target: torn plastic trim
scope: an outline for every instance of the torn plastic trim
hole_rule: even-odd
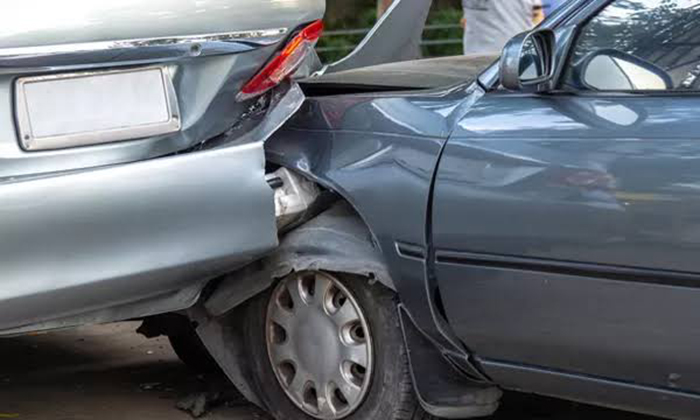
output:
[[[241,117],[236,124],[220,136],[203,142],[196,146],[196,150],[217,148],[226,146],[232,143],[239,144],[258,142],[264,143],[290,119],[299,110],[306,100],[306,96],[297,82],[290,80],[281,85],[270,93],[251,102],[248,109]]]
[[[241,138],[242,140],[249,139],[253,141],[260,141],[265,142],[289,120],[301,107],[306,99],[304,92],[296,82],[290,80],[288,89],[281,97],[273,97],[271,108],[263,122],[254,130],[246,134]]]

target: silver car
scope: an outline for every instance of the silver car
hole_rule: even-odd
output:
[[[0,336],[171,312],[192,306],[209,280],[242,265],[278,245],[273,191],[266,179],[263,143],[302,103],[304,94],[286,78],[299,67],[321,32],[324,0],[172,0],[66,1],[28,0],[6,5],[0,19],[0,281]]]
[[[298,151],[293,124],[277,131],[295,112],[302,120],[308,107],[301,86],[289,76],[311,76],[302,83],[313,92],[337,78],[345,79],[353,69],[413,58],[431,2],[427,0],[398,0],[355,51],[337,63],[322,68],[312,49],[322,30],[323,0],[135,0],[105,1],[67,0],[58,5],[42,0],[30,0],[6,8],[0,22],[0,110],[2,135],[0,144],[0,336],[129,319],[145,319],[139,331],[146,336],[168,335],[182,361],[198,369],[221,368],[243,395],[279,419],[363,420],[370,419],[429,419],[412,387],[399,321],[394,284],[370,232],[351,209],[339,202],[337,190],[308,172],[329,154],[349,173],[385,157],[394,159],[392,150],[376,152],[360,129],[356,146],[373,155],[359,158],[309,135]],[[493,412],[500,392],[488,387],[479,396],[475,414]],[[394,109],[379,101],[374,113],[389,118],[396,110],[406,118],[416,115],[409,103]],[[339,94],[339,107],[315,116],[331,121],[350,103]],[[309,147],[309,159],[293,159]],[[409,155],[395,157],[397,162],[411,162]]]

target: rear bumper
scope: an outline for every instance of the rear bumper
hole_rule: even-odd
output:
[[[136,163],[0,185],[0,265],[3,273],[0,279],[0,332],[122,305],[177,291],[237,267],[277,245],[273,193],[265,181],[263,141],[259,141]]]

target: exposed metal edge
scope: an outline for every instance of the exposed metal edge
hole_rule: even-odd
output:
[[[265,258],[236,272],[227,275],[203,305],[208,317],[221,317],[250,298],[267,289],[277,279],[283,278],[293,272],[316,270],[359,275],[377,281],[393,291],[397,290],[382,258],[371,242],[368,228],[347,202],[341,201],[315,218],[284,236],[276,250]]]
[[[89,52],[119,49],[133,49],[157,46],[168,46],[182,44],[218,42],[232,42],[244,40],[263,42],[272,38],[278,38],[288,33],[288,28],[276,28],[245,31],[197,35],[131,39],[82,43],[60,44],[41,46],[21,47],[0,49],[0,58],[19,58],[25,56],[35,57],[39,55],[50,55],[70,53]]]
[[[292,118],[301,107],[305,101],[306,97],[298,83],[292,81],[285,85],[280,87],[274,94],[268,109],[269,109],[263,121],[253,129],[241,136],[237,138],[236,142],[241,144],[252,142],[265,142],[274,134],[291,118]]]
[[[585,373],[576,372],[548,367],[496,359],[482,358],[477,356],[477,358],[483,366],[497,368],[507,370],[514,370],[522,372],[529,372],[535,374],[540,374],[557,375],[567,379],[598,381],[606,384],[623,386],[650,391],[661,391],[679,395],[700,398],[700,393],[690,389],[676,388],[645,383],[641,383],[609,377]]]

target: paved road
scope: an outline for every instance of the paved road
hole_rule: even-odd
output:
[[[175,408],[176,403],[188,395],[211,388],[211,378],[200,378],[179,362],[165,339],[146,340],[134,333],[137,323],[123,323],[96,327],[89,327],[63,332],[0,340],[0,419],[13,418],[21,420],[119,420],[127,419],[148,420],[191,420],[189,415]],[[551,400],[513,394],[507,397],[504,408],[495,419],[502,420],[650,420],[650,418],[587,407]],[[216,408],[205,418],[211,420],[268,420],[266,416],[243,402],[235,399],[224,405]]]

